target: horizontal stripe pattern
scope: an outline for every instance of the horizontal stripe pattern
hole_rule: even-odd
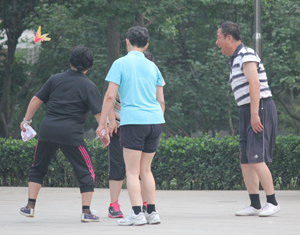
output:
[[[272,97],[271,91],[268,85],[265,69],[262,62],[258,56],[253,49],[249,48],[243,46],[232,58],[231,66],[230,79],[229,79],[235,99],[238,105],[239,106],[250,103],[249,83],[245,76],[243,72],[243,67],[245,63],[250,62],[257,62],[258,75],[260,83],[260,98]]]

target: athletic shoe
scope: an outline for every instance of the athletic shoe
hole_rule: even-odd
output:
[[[146,213],[148,212],[146,210],[145,216],[148,224],[157,224],[161,223],[161,221],[159,217],[159,215],[157,211],[154,211],[150,214]]]
[[[91,214],[82,213],[81,216],[81,222],[99,222],[100,220],[101,219],[97,216],[91,213]]]
[[[19,213],[25,216],[30,217],[34,217],[34,209],[27,209],[25,205],[24,207],[21,207]]]
[[[275,214],[279,212],[280,211],[280,207],[279,204],[276,206],[271,203],[267,203],[267,205],[266,203],[262,210],[263,211],[259,213],[259,216],[262,217],[270,216]]]
[[[111,218],[123,218],[123,214],[120,209],[120,205],[118,204],[118,200],[116,200],[116,202],[110,204],[108,211],[109,211],[108,217]]]
[[[142,211],[145,213],[147,210],[147,202],[144,202],[142,207]]]
[[[147,219],[146,221],[145,214],[142,212],[141,212],[137,215],[135,215],[133,209],[131,212],[126,218],[118,220],[118,225],[123,226],[130,226],[132,225],[137,226],[147,224]]]
[[[261,214],[262,209],[257,209],[251,206],[248,206],[246,207],[242,210],[235,213],[236,216],[254,216],[259,215],[260,212]]]

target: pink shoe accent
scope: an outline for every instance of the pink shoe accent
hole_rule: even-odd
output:
[[[124,215],[120,214],[117,216],[111,216],[109,213],[108,216],[110,218],[123,218],[123,216]]]
[[[119,207],[121,206],[118,204],[118,200],[115,201],[117,202],[111,203],[109,207],[111,207],[112,206],[116,212],[121,210],[120,209]]]

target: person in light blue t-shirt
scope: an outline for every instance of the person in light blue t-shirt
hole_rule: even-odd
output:
[[[163,79],[159,70],[156,65],[145,57],[143,53],[148,47],[149,34],[147,29],[143,27],[137,26],[129,29],[127,33],[126,43],[128,54],[114,62],[106,78],[109,83],[108,89],[104,98],[101,117],[99,126],[96,132],[100,138],[107,138],[107,132],[106,119],[112,108],[114,100],[118,92],[122,106],[121,110],[120,137],[120,142],[123,152],[126,169],[127,183],[127,187],[132,207],[132,210],[129,216],[118,221],[118,225],[129,225],[156,224],[160,223],[159,215],[155,208],[155,182],[151,170],[151,164],[159,143],[162,131],[164,121],[164,110],[165,108],[163,90]],[[140,175],[146,197],[147,205],[147,210],[144,214],[141,210],[141,205],[140,196],[141,188],[139,180]]]

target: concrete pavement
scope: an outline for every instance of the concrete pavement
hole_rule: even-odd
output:
[[[276,195],[281,207],[281,212],[271,217],[260,218],[256,216],[246,217],[237,217],[233,214],[250,202],[246,191],[156,191],[156,204],[162,221],[161,225],[151,225],[122,227],[117,225],[117,219],[111,219],[106,216],[110,198],[108,189],[96,189],[93,198],[92,207],[101,218],[101,222],[85,223],[80,223],[81,207],[81,198],[78,188],[42,188],[37,200],[35,218],[28,218],[19,214],[19,208],[27,202],[27,187],[0,187],[0,235],[34,235],[70,234],[74,235],[113,234],[144,234],[152,234],[156,235],[163,234],[175,234],[232,235],[262,234],[267,235],[300,235],[300,191],[276,191]],[[130,211],[130,205],[127,190],[122,190],[119,202],[125,217]],[[266,202],[264,192],[260,191],[262,205]]]

